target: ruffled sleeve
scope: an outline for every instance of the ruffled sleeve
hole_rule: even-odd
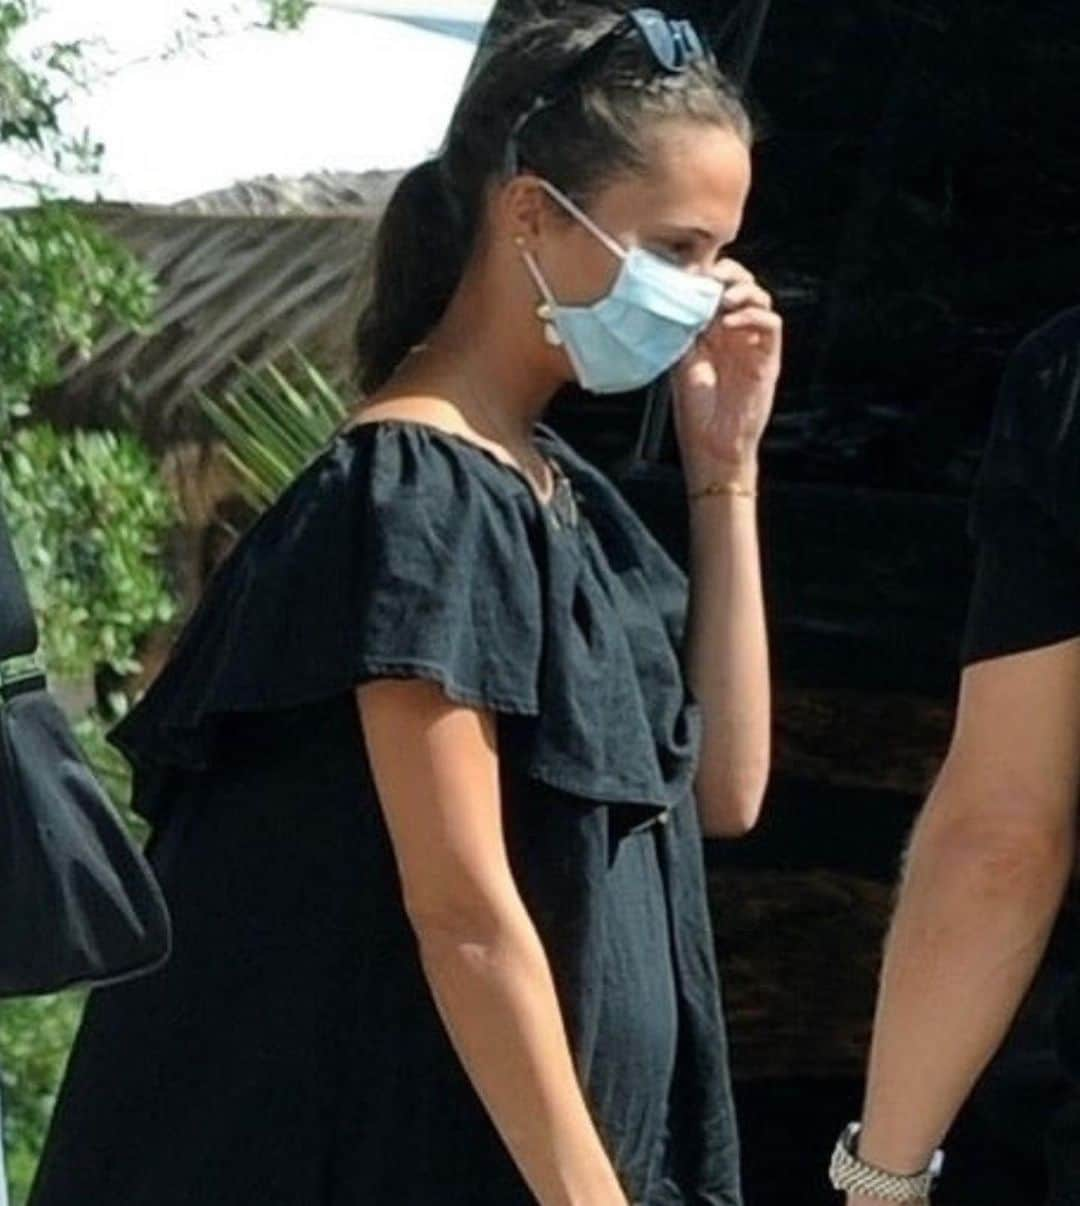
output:
[[[519,773],[578,801],[615,806],[623,828],[658,822],[692,790],[703,720],[683,674],[680,649],[687,600],[686,579],[606,478],[545,427],[539,433],[574,484],[585,513],[580,527],[561,526],[520,474],[475,443],[420,423],[383,420],[361,425],[334,440],[259,519],[216,572],[162,672],[110,737],[136,767],[136,807],[151,816],[169,767],[211,767],[228,715],[293,709],[341,694],[374,677],[418,677],[437,682],[451,700],[500,712],[500,756]]]
[[[537,714],[543,622],[540,589],[521,492],[496,488],[500,479],[476,472],[460,442],[418,424],[375,422],[338,437],[255,523],[214,575],[165,666],[141,700],[112,730],[109,738],[136,765],[206,766],[212,757],[220,719],[229,713],[284,709],[331,696],[377,677],[417,677],[437,682],[453,701],[522,716]]]
[[[562,684],[562,698],[541,717],[532,765],[535,775],[574,793],[631,806],[623,816],[631,827],[666,820],[669,812],[691,796],[701,751],[704,710],[692,692],[684,663],[684,641],[689,595],[689,580],[607,475],[579,454],[548,425],[539,424],[538,435],[574,481],[582,517],[574,558],[558,555],[568,542],[553,547],[546,584],[550,610],[561,622],[548,625],[546,662],[552,678]]]

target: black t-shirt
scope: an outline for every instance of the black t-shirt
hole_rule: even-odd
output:
[[[1010,359],[1003,378],[991,432],[973,499],[970,529],[977,542],[976,572],[961,652],[962,665],[1037,648],[1080,636],[1080,310],[1080,306],[1062,313],[1025,340]]]

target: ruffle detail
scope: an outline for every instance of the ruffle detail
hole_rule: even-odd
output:
[[[630,806],[634,824],[657,818],[690,791],[700,749],[701,709],[687,691],[678,652],[685,620],[686,579],[611,483],[549,428],[538,424],[537,435],[574,484],[582,514],[576,529],[556,526],[522,475],[466,439],[419,422],[387,418],[339,434],[247,532],[213,577],[166,665],[141,699],[109,734],[148,783],[164,767],[210,768],[222,720],[226,715],[290,708],[349,691],[361,682],[380,677],[418,677],[436,681],[455,702],[485,707],[510,718],[514,739],[506,747],[523,772],[573,797]]]

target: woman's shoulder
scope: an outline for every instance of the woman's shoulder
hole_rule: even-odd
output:
[[[211,757],[218,720],[227,714],[284,709],[339,694],[370,678],[413,676],[437,680],[453,700],[524,715],[537,709],[536,669],[542,645],[541,591],[532,551],[527,506],[461,441],[416,423],[382,420],[339,431],[253,524],[214,573],[174,645],[170,659],[140,702],[112,732],[113,741],[135,762],[155,760],[201,766]]]
[[[244,534],[229,560],[262,561],[295,558],[293,564],[306,565],[340,557],[343,544],[355,546],[362,534],[377,533],[384,542],[424,538],[449,553],[475,538],[507,548],[530,538],[534,510],[527,480],[498,462],[494,454],[463,435],[422,420],[400,416],[351,422],[339,428],[311,457],[283,491],[262,512]]]
[[[234,606],[236,592],[256,582],[264,585],[267,597],[295,597],[303,580],[312,585],[302,614],[315,616],[328,609],[336,583],[344,587],[335,597],[355,609],[402,607],[441,592],[454,598],[496,585],[505,592],[508,578],[535,592],[532,551],[535,538],[527,487],[470,438],[419,419],[397,416],[351,423],[340,428],[246,533],[204,595],[204,607]]]
[[[487,708],[514,719],[509,755],[526,773],[574,796],[630,805],[626,817],[644,821],[669,807],[689,790],[701,724],[682,682],[676,647],[685,614],[685,583],[676,571],[666,572],[630,533],[633,513],[606,479],[558,438],[547,447],[581,489],[591,527],[569,532],[545,523],[526,483],[511,484],[505,469],[447,433],[382,420],[342,431],[279,498],[217,570],[163,671],[111,737],[135,765],[211,766],[224,716],[287,709],[341,694],[372,678],[403,677],[432,679],[454,702]]]
[[[439,491],[467,498],[470,485],[492,499],[519,499],[528,487],[522,474],[495,445],[462,428],[435,421],[420,412],[381,412],[377,417],[353,419],[338,429],[323,452],[342,472],[353,476],[378,493],[402,489],[408,494],[436,495]]]

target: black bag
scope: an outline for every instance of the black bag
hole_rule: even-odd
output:
[[[127,833],[81,753],[64,715],[48,692],[45,675],[34,661],[39,636],[4,520],[0,512],[0,997],[47,993],[78,985],[100,985],[141,975],[165,963],[171,951],[171,924],[163,895],[144,856]]]

